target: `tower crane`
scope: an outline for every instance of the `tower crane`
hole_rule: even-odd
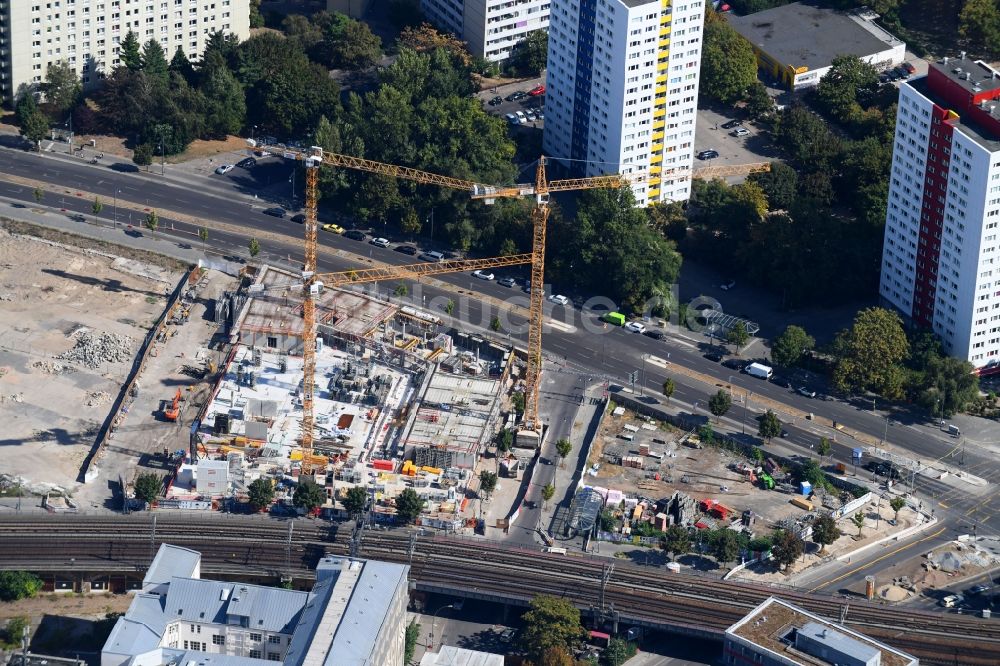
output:
[[[314,299],[323,286],[339,287],[374,281],[424,276],[530,263],[531,271],[527,367],[525,375],[525,410],[521,429],[540,434],[542,425],[539,416],[539,380],[541,375],[546,223],[549,215],[549,199],[552,192],[618,187],[646,182],[653,177],[691,177],[691,171],[680,169],[653,174],[644,172],[548,181],[545,156],[538,160],[534,182],[509,186],[494,186],[397,165],[325,151],[316,146],[307,151],[250,142],[255,148],[291,160],[302,161],[306,168],[306,188],[305,253],[302,275],[304,332],[303,357],[303,392],[302,449],[311,449],[314,437],[313,426],[316,320]],[[355,270],[317,275],[316,270],[317,238],[317,192],[318,170],[321,166],[346,168],[466,191],[472,197],[490,205],[500,198],[534,197],[535,203],[531,215],[533,229],[531,253],[504,257]],[[769,170],[769,163],[700,169],[692,175],[702,178],[743,174]]]

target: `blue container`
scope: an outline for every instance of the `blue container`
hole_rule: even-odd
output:
[[[810,482],[806,481],[802,481],[800,484],[800,491],[803,496],[808,496],[812,491],[812,487]]]

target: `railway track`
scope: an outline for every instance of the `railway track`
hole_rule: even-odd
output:
[[[289,533],[289,523],[234,516],[191,517],[158,515],[155,530],[149,515],[106,518],[51,517],[47,518],[3,517],[0,521],[0,567],[92,569],[113,565],[143,571],[159,543],[167,542],[201,551],[206,571],[241,570],[250,573],[309,573],[324,553],[347,554],[348,530],[338,531],[319,521],[295,521]],[[411,564],[411,580],[469,593],[482,592],[522,602],[542,593],[569,598],[583,608],[600,606],[601,579],[609,560],[548,554],[476,541],[438,537],[418,537],[411,554],[411,536],[401,532],[368,532],[361,541],[361,556]],[[672,574],[616,561],[603,595],[604,603],[613,604],[624,620],[636,620],[719,633],[773,594],[838,623],[847,601],[836,597],[775,589],[762,585],[725,582],[710,576]],[[919,656],[926,664],[1000,665],[1000,627],[988,621],[901,610],[852,599],[847,609],[846,623],[854,629]]]

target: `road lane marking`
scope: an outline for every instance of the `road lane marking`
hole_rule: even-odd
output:
[[[578,329],[574,326],[549,318],[544,321],[546,325],[557,330],[569,333],[575,333]]]

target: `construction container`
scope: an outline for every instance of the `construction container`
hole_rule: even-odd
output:
[[[799,497],[795,497],[790,501],[793,505],[808,511],[813,511],[813,504],[809,501],[805,499]]]
[[[441,468],[425,465],[420,468],[421,470],[430,474],[441,475],[443,471]]]
[[[639,451],[640,455],[645,456],[649,456],[650,450],[649,444],[645,443],[641,443],[639,446]]]
[[[875,577],[870,575],[865,577],[865,593],[866,599],[870,601],[874,599],[875,593]]]
[[[394,469],[394,465],[393,461],[389,460],[384,460],[376,459],[372,461],[372,467],[377,470],[384,471],[390,471],[390,472]]]
[[[845,474],[847,470],[846,465],[841,462],[836,464],[836,471],[841,474]]]
[[[800,494],[807,497],[811,494],[812,490],[811,482],[807,481],[801,481],[800,484]]]

